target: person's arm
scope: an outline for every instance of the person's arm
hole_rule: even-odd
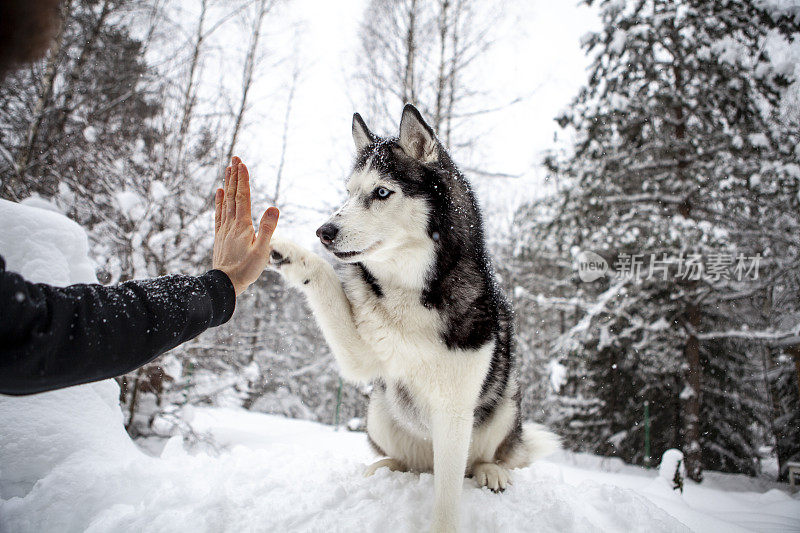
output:
[[[4,262],[0,260],[0,393],[14,395],[35,393],[109,378],[130,372],[207,329],[225,323],[232,315],[235,305],[234,285],[223,271],[213,270],[201,276],[169,276],[148,280],[126,282],[117,286],[77,285],[61,288],[27,282],[20,275],[5,271]]]
[[[225,188],[217,191],[215,199],[215,235],[212,270],[201,276],[169,276],[148,280],[126,282],[117,286],[77,285],[61,288],[27,282],[18,274],[5,271],[5,264],[0,257],[0,394],[29,394],[109,378],[129,372],[204,331],[227,321],[234,310],[235,298],[259,277],[268,260],[270,238],[277,224],[279,210],[270,207],[262,217],[257,235],[251,220],[249,177],[246,166],[235,156],[225,174]]]

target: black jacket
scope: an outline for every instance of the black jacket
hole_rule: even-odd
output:
[[[130,372],[207,329],[225,323],[233,313],[235,302],[234,288],[228,276],[220,270],[212,270],[199,277],[173,275],[152,279],[126,282],[115,286],[80,284],[62,288],[26,282],[19,274],[5,271],[5,261],[0,256],[0,393],[16,395],[35,393],[109,378]]]

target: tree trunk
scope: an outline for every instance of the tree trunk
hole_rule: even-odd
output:
[[[175,159],[171,159],[170,155],[165,152],[159,174],[158,181],[162,181],[168,164],[173,168],[183,169],[183,151],[193,112],[195,101],[195,78],[199,66],[199,62],[206,35],[205,30],[205,24],[208,8],[207,0],[202,0],[190,65],[187,82],[183,93],[181,117],[177,140],[177,147],[174,154]],[[177,181],[177,176],[173,176],[172,182]]]
[[[53,44],[49,51],[44,76],[42,80],[42,88],[34,108],[32,120],[27,132],[25,144],[17,157],[16,166],[17,175],[21,184],[24,184],[24,178],[30,164],[36,141],[48,106],[51,102],[58,63],[63,45],[64,32],[70,17],[72,2],[66,2],[62,5],[60,27]],[[12,192],[12,197],[17,197]]]
[[[683,406],[684,433],[683,440],[683,449],[687,474],[689,478],[697,482],[701,482],[703,478],[702,467],[702,449],[700,443],[701,374],[699,339],[693,334],[689,334],[684,347],[684,388],[680,395]],[[692,304],[687,309],[687,319],[695,332],[700,327],[701,311],[697,305]]]
[[[683,432],[683,449],[687,476],[696,482],[701,482],[703,477],[702,454],[700,439],[700,424],[702,371],[700,363],[700,349],[699,340],[695,335],[701,324],[701,309],[696,303],[690,303],[686,309],[686,318],[692,329],[689,334],[684,347],[684,388],[680,395],[684,425]],[[683,106],[685,101],[677,100],[673,106],[673,117],[675,121],[675,137],[677,144],[675,156],[678,161],[676,178],[678,183],[684,183],[691,179],[687,175],[687,158],[685,114]],[[679,28],[674,27],[672,37],[675,48],[672,52],[674,56],[672,71],[674,76],[675,89],[678,94],[684,94],[682,63],[683,59],[677,46],[680,41],[678,34]],[[689,195],[677,209],[684,218],[690,218],[692,207]],[[694,288],[695,282],[689,284],[689,290]],[[675,8],[670,6],[670,11]]]
[[[241,98],[239,108],[236,116],[229,146],[226,154],[225,163],[226,165],[233,155],[247,106],[248,95],[252,84],[262,24],[265,16],[271,7],[271,3],[266,0],[260,0],[256,17],[252,30],[244,67]]]
[[[281,149],[278,167],[276,173],[276,178],[273,197],[271,203],[276,206],[278,206],[282,180],[285,163],[288,144],[289,122],[297,83],[299,76],[299,68],[296,67],[294,70],[290,87],[284,118],[282,134]]]
[[[139,387],[143,371],[141,367],[136,371],[131,390],[131,399],[128,408],[128,412],[129,418],[127,424],[124,426],[129,435],[133,427],[134,417],[135,417],[137,401],[138,401]]]
[[[452,44],[452,53],[450,61],[450,68],[448,76],[449,87],[445,118],[444,131],[442,135],[446,145],[450,148],[451,144],[452,121],[456,96],[458,73],[461,54],[459,50],[460,24],[463,0],[456,0],[454,18],[452,26],[451,38]]]
[[[800,344],[796,345],[793,345],[785,351],[794,358],[795,367],[796,375],[796,385],[798,388],[798,397],[800,397]],[[798,409],[800,409],[800,405],[797,405]]]
[[[411,0],[411,3],[408,14],[408,28],[406,36],[406,60],[402,93],[402,97],[405,103],[417,104],[414,85],[415,85],[414,74],[414,64],[416,52],[416,22],[417,0]]]
[[[96,42],[101,30],[105,24],[111,11],[111,4],[110,0],[106,0],[103,4],[101,11],[91,30],[83,48],[74,66],[67,77],[67,82],[63,93],[65,98],[60,106],[61,110],[58,123],[54,131],[59,134],[63,134],[68,120],[73,111],[73,99],[77,96],[79,92],[75,87],[85,69],[86,64],[97,43]]]
[[[445,71],[447,60],[446,54],[447,48],[448,24],[448,13],[450,5],[449,0],[440,0],[439,27],[440,53],[437,77],[437,88],[433,124],[433,128],[437,133],[441,132],[442,128],[445,99],[445,94],[447,86],[447,81]]]

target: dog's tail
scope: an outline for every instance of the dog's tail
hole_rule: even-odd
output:
[[[530,462],[549,455],[553,453],[561,448],[561,440],[557,435],[549,431],[545,426],[534,423],[525,423],[523,426],[523,432],[522,439]]]
[[[541,425],[533,423],[524,423],[522,426],[522,433],[519,439],[515,440],[515,444],[504,451],[500,459],[505,466],[510,469],[527,467],[535,460],[546,456],[560,449],[560,438]]]

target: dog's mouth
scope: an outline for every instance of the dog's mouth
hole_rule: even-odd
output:
[[[345,260],[365,254],[370,252],[376,249],[381,243],[381,241],[378,241],[363,250],[357,251],[342,251],[330,250],[338,259]]]
[[[354,257],[364,253],[364,251],[358,251],[340,252],[335,251],[331,252],[338,258],[343,259]]]

